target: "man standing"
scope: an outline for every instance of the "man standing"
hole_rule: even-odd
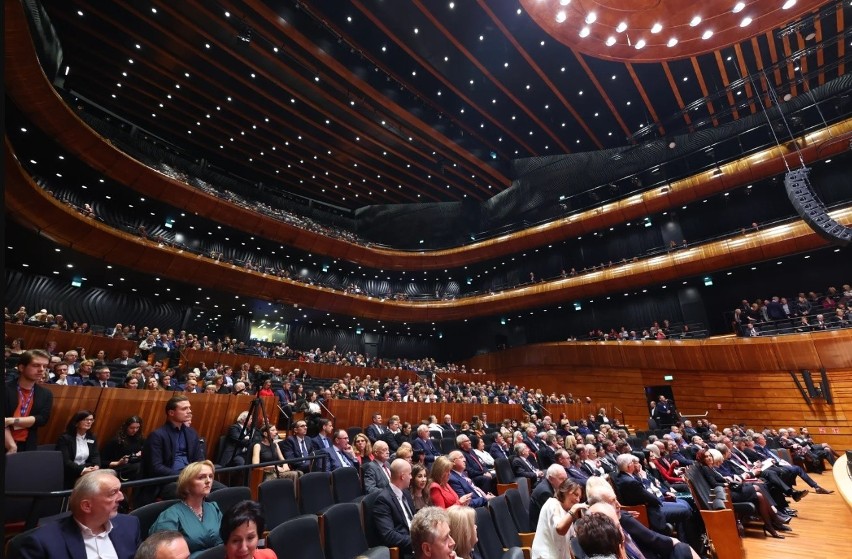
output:
[[[411,542],[415,559],[455,559],[454,547],[455,543],[450,535],[449,518],[445,510],[438,507],[425,507],[416,514],[411,524]]]
[[[18,379],[6,385],[5,402],[5,411],[11,415],[5,418],[5,447],[8,454],[18,451],[37,449],[37,429],[48,422],[52,408],[53,396],[51,392],[41,386],[50,357],[48,353],[42,350],[29,350],[22,353],[18,362]]]
[[[392,482],[392,471],[388,464],[390,452],[387,443],[379,439],[372,447],[374,459],[363,466],[364,493],[368,494],[375,491],[380,491],[390,486]]]
[[[104,469],[94,471],[78,479],[69,500],[69,505],[72,515],[53,522],[48,522],[27,536],[21,546],[19,557],[23,559],[65,559],[102,558],[132,559],[141,541],[139,519],[131,515],[118,514],[119,503],[124,499],[119,481],[113,469]]]
[[[408,489],[411,479],[411,464],[403,459],[397,459],[390,465],[390,483],[381,490],[373,506],[373,521],[381,544],[390,547],[399,547],[401,556],[409,556],[412,550],[411,527],[414,516],[414,504],[413,499]]]

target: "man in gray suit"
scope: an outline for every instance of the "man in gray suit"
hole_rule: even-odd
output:
[[[390,453],[388,444],[382,440],[378,440],[372,447],[373,450],[374,460],[367,463],[363,468],[363,477],[365,494],[381,490],[390,486],[391,471],[388,462]]]

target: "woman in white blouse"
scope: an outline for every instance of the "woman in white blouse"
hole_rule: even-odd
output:
[[[64,478],[66,488],[71,488],[79,477],[99,469],[100,459],[97,442],[90,431],[94,421],[94,415],[89,410],[82,410],[75,413],[70,420],[64,433],[58,439],[56,449],[62,452],[65,473]]]
[[[582,488],[575,482],[569,479],[561,484],[553,497],[547,500],[542,508],[531,549],[531,559],[562,559],[569,556],[569,548],[567,534],[572,523],[580,517],[581,511],[587,508],[586,504],[581,502]]]
[[[485,448],[485,443],[484,438],[480,437],[476,437],[476,443],[473,451],[476,455],[479,460],[489,469],[494,468],[494,458]]]

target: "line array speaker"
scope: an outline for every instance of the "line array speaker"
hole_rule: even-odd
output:
[[[832,244],[844,247],[852,243],[852,228],[846,227],[838,223],[828,215],[824,206],[813,190],[808,179],[810,168],[801,168],[786,173],[784,182],[787,194],[797,212],[814,231]]]

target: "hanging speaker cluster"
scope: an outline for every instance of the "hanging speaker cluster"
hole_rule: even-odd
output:
[[[824,206],[811,187],[808,177],[810,169],[805,167],[787,172],[784,182],[787,194],[797,212],[814,231],[832,244],[844,247],[852,243],[852,228],[846,227],[838,223],[828,215]]]

